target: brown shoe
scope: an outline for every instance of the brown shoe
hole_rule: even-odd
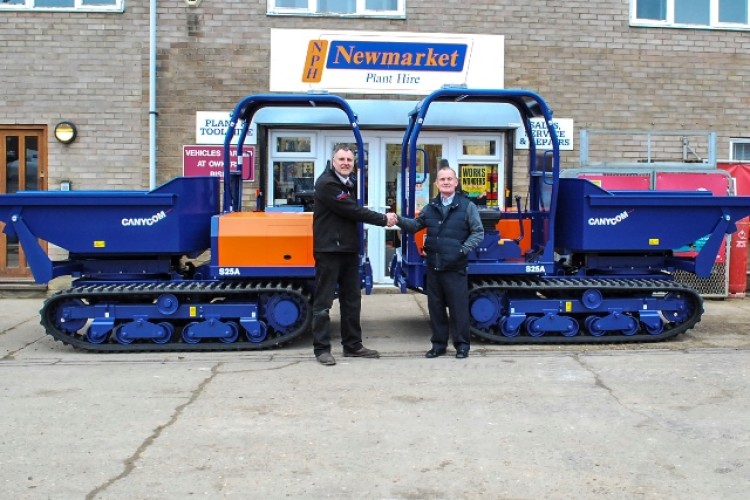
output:
[[[328,366],[332,366],[336,364],[335,358],[328,352],[325,352],[315,357],[320,364]]]
[[[344,350],[343,357],[354,357],[375,358],[379,358],[379,354],[377,350],[368,349],[363,346],[359,349],[354,351],[350,351]]]

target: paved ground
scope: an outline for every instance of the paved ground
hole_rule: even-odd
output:
[[[309,337],[277,351],[232,353],[98,355],[76,352],[44,335],[37,321],[41,299],[1,299],[0,306],[0,488],[5,499],[353,498],[380,499],[699,498],[747,499],[750,493],[750,298],[707,302],[704,320],[690,333],[668,343],[611,346],[537,347],[475,344],[468,360],[422,358],[429,337],[424,296],[379,293],[363,298],[366,346],[381,350],[381,360],[339,358],[337,367],[322,367],[313,360]]]

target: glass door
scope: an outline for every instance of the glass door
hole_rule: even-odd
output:
[[[364,179],[360,171],[360,154],[357,155],[357,175],[360,182],[365,182],[365,199],[362,204],[371,210],[381,213],[392,211],[401,214],[401,154],[402,134],[382,131],[363,132],[365,152],[364,159],[368,178]],[[400,245],[400,232],[398,228],[384,228],[365,224],[365,236],[366,252],[370,260],[373,272],[373,282],[378,285],[393,285],[389,269],[395,251]],[[417,208],[423,207],[435,193],[434,185],[431,181],[435,176],[437,165],[448,149],[448,138],[433,136],[426,133],[418,146],[419,150],[417,161],[418,173],[424,172],[426,164],[428,175],[424,182],[418,186],[417,197]],[[325,137],[325,158],[329,160],[334,144],[341,143],[351,144],[351,138],[343,135],[331,135]]]
[[[362,201],[363,206],[377,212],[384,213],[388,211],[385,204],[377,201],[383,199],[381,192],[380,153],[379,138],[364,135],[363,140],[365,150],[362,154],[356,150],[356,146],[351,137],[343,136],[327,136],[324,140],[326,160],[331,158],[334,146],[338,144],[347,144],[356,151],[355,161],[356,167],[355,171],[358,183],[358,190],[364,182],[365,190],[365,197]],[[364,224],[365,252],[369,258],[373,269],[373,279],[376,284],[380,284],[383,276],[379,276],[378,270],[382,267],[383,257],[380,253],[383,246],[384,231],[382,227]],[[367,175],[363,175],[363,165]]]
[[[401,137],[396,138],[384,137],[381,141],[381,158],[384,158],[381,168],[372,168],[371,179],[380,187],[379,191],[371,193],[374,198],[380,200],[379,205],[386,211],[391,211],[401,214],[403,210],[402,203],[403,187],[401,183],[401,154],[402,142]],[[417,180],[423,180],[416,187],[416,206],[417,210],[424,206],[436,193],[433,181],[439,164],[448,149],[448,139],[436,137],[432,138],[426,135],[418,145],[417,164]],[[400,231],[398,227],[385,229],[383,241],[377,241],[377,247],[370,249],[371,255],[376,254],[380,257],[377,261],[371,257],[373,269],[373,278],[375,283],[392,284],[389,270],[394,254],[401,244]],[[428,172],[425,177],[422,172]]]
[[[46,164],[46,131],[42,128],[0,128],[0,193],[13,193],[23,190],[38,190],[46,188],[45,176]],[[0,277],[32,277],[26,258],[21,248],[17,237],[0,233]]]

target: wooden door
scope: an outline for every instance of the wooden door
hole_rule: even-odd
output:
[[[6,126],[0,125],[0,194],[13,193],[23,190],[46,190],[47,149],[46,144],[47,131],[46,127]],[[0,279],[7,278],[31,278],[31,273],[17,237],[11,237],[1,232],[0,237]]]

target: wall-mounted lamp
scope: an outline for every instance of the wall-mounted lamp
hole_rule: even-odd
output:
[[[71,122],[67,121],[59,122],[55,127],[54,132],[55,139],[64,144],[69,144],[73,142],[76,138],[77,134],[77,129],[75,125]]]

